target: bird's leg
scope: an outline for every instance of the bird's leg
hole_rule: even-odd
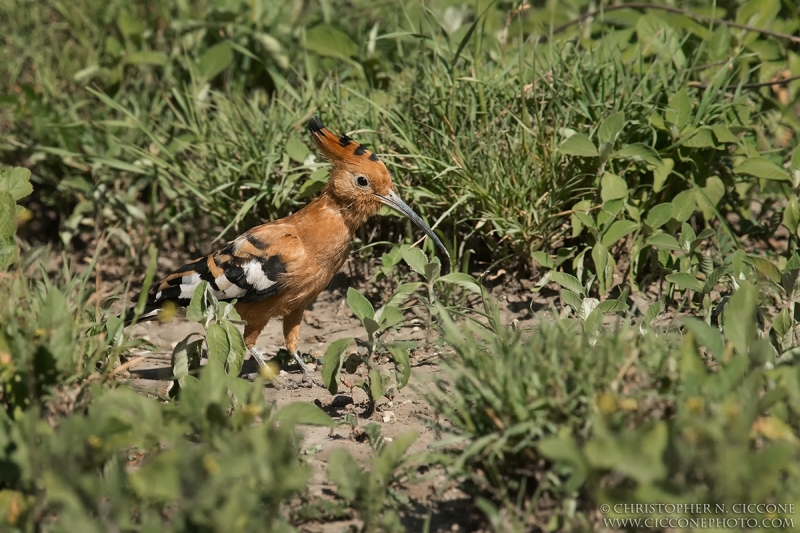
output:
[[[257,349],[254,344],[254,346],[249,347],[249,351],[252,357],[256,360],[260,367],[266,367],[266,363],[262,355]]]
[[[301,308],[289,314],[284,317],[283,328],[285,338],[286,348],[293,356],[306,376],[310,375],[311,371],[303,361],[300,353],[297,348],[300,326],[305,309]]]

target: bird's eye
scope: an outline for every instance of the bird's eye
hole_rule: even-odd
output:
[[[358,186],[363,187],[367,187],[369,183],[367,178],[364,176],[358,176],[356,179]]]

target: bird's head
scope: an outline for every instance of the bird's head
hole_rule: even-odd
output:
[[[414,211],[394,192],[391,176],[383,162],[371,151],[346,135],[337,136],[322,124],[319,118],[313,117],[308,123],[308,128],[321,155],[331,162],[332,166],[326,192],[338,202],[358,226],[377,213],[382,205],[388,205],[410,219],[428,235],[445,256],[449,264],[450,257],[443,243]]]

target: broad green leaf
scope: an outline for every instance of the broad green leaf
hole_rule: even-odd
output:
[[[553,260],[547,252],[539,251],[532,253],[532,257],[537,264],[544,268],[551,269],[557,268]]]
[[[594,157],[599,155],[597,148],[591,140],[585,134],[575,133],[559,145],[558,151],[564,154],[583,157]]]
[[[687,317],[683,321],[685,328],[693,333],[695,341],[698,345],[703,346],[708,349],[711,354],[718,360],[722,360],[725,344],[723,337],[719,330],[708,325],[706,323],[691,317]]]
[[[740,164],[734,167],[733,172],[736,174],[744,174],[753,176],[759,178],[773,180],[790,180],[788,173],[780,167],[765,157],[758,156],[747,159]]]
[[[206,336],[208,348],[208,354],[209,362],[215,362],[219,363],[221,369],[225,367],[232,349],[230,341],[225,327],[218,323],[215,323],[208,326]]]
[[[138,18],[131,16],[127,11],[121,11],[117,18],[117,25],[120,32],[125,38],[140,37],[144,31],[144,25]]]
[[[223,41],[206,50],[201,57],[198,66],[198,71],[201,78],[205,81],[210,81],[230,66],[233,61],[233,52],[230,42]]]
[[[178,381],[178,385],[182,388],[185,386],[186,378],[189,374],[188,337],[177,343],[172,354],[172,363],[173,377]]]
[[[696,209],[696,193],[695,189],[690,189],[679,193],[673,198],[672,203],[674,207],[673,214],[674,219],[679,222],[684,222],[689,219]]]
[[[410,378],[411,368],[409,354],[409,350],[403,345],[392,343],[385,345],[394,358],[396,368],[398,375],[397,383],[398,389],[404,388],[407,384]]]
[[[561,272],[552,272],[551,275],[550,280],[580,296],[585,296],[584,290],[579,280],[575,276]]]
[[[356,497],[360,486],[365,476],[358,464],[348,451],[343,448],[337,448],[332,452],[328,462],[328,466],[327,475],[329,480],[335,484],[338,490],[337,495],[348,501],[353,501]]]
[[[367,333],[370,338],[378,331],[381,329],[378,322],[372,318],[364,317],[363,322],[362,320],[364,326]]]
[[[430,262],[425,265],[424,272],[424,278],[428,281],[435,280],[438,276],[440,272],[441,267],[440,263],[436,262]]]
[[[724,124],[716,124],[710,127],[715,136],[718,143],[739,143],[739,138]]]
[[[660,232],[651,236],[646,240],[646,244],[661,249],[679,251],[681,247],[678,241],[671,235],[666,233]]]
[[[639,227],[639,224],[629,220],[622,219],[614,222],[605,233],[602,238],[602,243],[607,249],[623,238],[632,233]]]
[[[0,191],[6,191],[10,193],[13,201],[17,201],[29,195],[33,192],[33,187],[30,182],[31,173],[27,168],[15,167],[0,171]]]
[[[784,211],[782,223],[789,230],[791,234],[800,236],[798,229],[800,225],[800,204],[795,196],[791,196]]]
[[[659,165],[662,161],[657,151],[645,144],[641,143],[635,143],[623,146],[622,148],[613,154],[613,157],[618,158],[638,160],[646,162],[653,165]]]
[[[128,476],[131,488],[143,499],[151,499],[157,501],[174,501],[181,493],[181,478],[178,468],[181,462],[177,456],[177,451],[168,449],[158,451],[144,463],[142,467]]]
[[[358,319],[363,323],[365,318],[373,319],[375,314],[373,306],[365,297],[352,287],[349,287],[347,293],[347,304]]]
[[[582,301],[580,296],[574,292],[568,289],[562,288],[560,292],[561,299],[568,305],[573,308],[574,312],[579,312],[581,309]]]
[[[309,149],[304,143],[294,136],[292,136],[287,141],[285,149],[288,156],[294,161],[298,163],[303,163],[310,153]]]
[[[782,337],[786,335],[791,331],[792,325],[792,318],[788,308],[784,308],[775,318],[773,322],[772,327],[779,336]]]
[[[656,165],[653,171],[653,191],[658,192],[662,189],[666,181],[674,167],[674,160],[670,158],[664,158],[660,165]]]
[[[612,200],[628,198],[628,189],[627,184],[623,178],[612,173],[606,172],[601,179],[601,197],[604,202]]]
[[[757,339],[756,324],[756,311],[758,304],[758,292],[754,286],[747,282],[743,282],[737,291],[731,297],[723,311],[725,336],[734,346],[739,354],[747,354],[750,346]]]
[[[681,272],[673,273],[666,276],[666,280],[676,285],[681,289],[689,289],[698,292],[702,292],[705,284],[699,280],[692,274]]]
[[[425,273],[425,267],[428,262],[427,259],[422,251],[415,247],[409,246],[403,246],[401,249],[401,254],[404,260],[414,271],[423,276]]]
[[[400,309],[392,305],[387,305],[377,311],[375,316],[378,320],[380,327],[384,329],[392,327],[404,321],[405,317]]]
[[[124,59],[125,63],[132,65],[150,65],[163,67],[169,62],[169,58],[164,53],[153,51],[140,50],[140,51],[132,52],[126,55]]]
[[[592,258],[595,264],[597,277],[599,285],[599,292],[601,296],[605,296],[607,292],[613,285],[613,275],[615,264],[606,247],[602,242],[596,242],[592,249]]]
[[[454,272],[437,278],[436,282],[444,282],[442,283],[457,285],[472,292],[479,294],[482,292],[479,284],[475,278],[465,273]]]
[[[748,257],[759,274],[780,286],[781,280],[781,272],[775,264],[767,258],[752,255]]]
[[[224,327],[229,340],[230,350],[225,364],[226,372],[234,376],[238,376],[241,371],[243,364],[245,355],[247,351],[242,334],[234,324],[229,320],[222,320],[217,323]]]
[[[305,42],[305,48],[323,56],[340,57],[347,58],[356,56],[358,53],[358,47],[347,34],[338,29],[328,25],[322,24],[314,27],[306,31]]]
[[[387,442],[374,464],[373,475],[384,485],[390,481],[392,477],[399,467],[401,462],[406,455],[408,450],[418,437],[418,432],[411,431],[394,438],[391,442]]]
[[[623,128],[625,120],[624,113],[620,111],[618,111],[605,118],[598,129],[598,138],[601,142],[613,144],[616,138]]]
[[[196,322],[203,322],[207,308],[206,295],[208,283],[202,280],[195,288],[192,295],[189,306],[187,307],[186,316],[189,320]]]
[[[684,139],[681,146],[692,148],[716,148],[717,144],[712,135],[711,130],[705,127],[701,127],[690,131],[685,132],[681,135],[681,139]]]
[[[383,378],[378,368],[371,368],[368,373],[369,385],[368,391],[372,402],[376,402],[383,396],[385,389]]]
[[[666,202],[657,205],[651,208],[645,220],[646,224],[652,229],[657,229],[664,225],[672,218],[674,207],[671,202]]]
[[[679,131],[687,126],[691,117],[692,104],[687,91],[684,87],[669,98],[668,108],[666,112],[666,120],[676,126]]]
[[[308,425],[332,427],[339,424],[335,421],[321,409],[312,403],[302,402],[298,401],[287,404],[270,417],[270,421],[278,421],[296,425]]]
[[[715,215],[716,211],[716,207],[725,194],[725,186],[722,180],[717,176],[709,176],[706,181],[706,185],[696,193],[696,197],[697,206],[702,210],[704,217],[708,220],[712,219]]]
[[[647,326],[651,326],[663,309],[663,302],[660,300],[658,300],[647,308],[647,309],[643,315],[643,321]]]
[[[342,364],[342,356],[350,345],[354,342],[353,338],[348,337],[337,340],[330,344],[323,357],[322,376],[322,381],[331,394],[335,395],[338,391],[339,376]]]

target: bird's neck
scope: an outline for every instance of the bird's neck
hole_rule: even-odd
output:
[[[304,237],[312,249],[324,259],[333,259],[349,252],[350,243],[357,228],[364,223],[369,216],[361,212],[352,205],[338,200],[336,197],[323,191],[321,195],[291,217],[298,225],[309,228],[309,233]]]

